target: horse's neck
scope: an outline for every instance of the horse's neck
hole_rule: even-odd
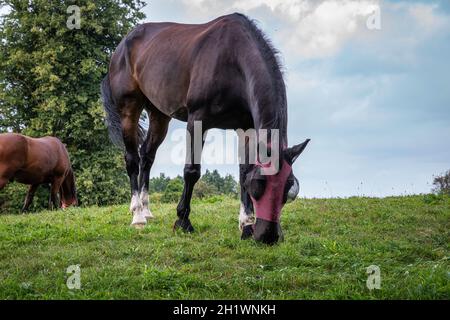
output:
[[[261,88],[267,88],[266,83],[259,88],[256,87],[253,95],[253,99],[250,101],[255,129],[259,137],[261,130],[268,132],[269,144],[271,140],[272,133],[276,130],[279,138],[279,146],[282,148],[287,146],[287,112],[284,97],[280,96],[285,92],[276,92],[274,85],[269,85],[269,89],[265,90]],[[283,85],[281,90],[285,90]],[[269,91],[273,89],[273,93]]]
[[[248,103],[253,117],[254,127],[259,137],[260,130],[278,130],[280,147],[286,147],[287,143],[287,113],[286,90],[281,71],[277,68],[271,67],[262,55],[247,55],[243,54],[240,58],[241,66],[247,80],[247,91]]]

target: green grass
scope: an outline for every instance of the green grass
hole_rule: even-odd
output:
[[[193,203],[191,220],[196,230],[195,234],[173,233],[172,228],[175,217],[175,204],[154,204],[151,211],[158,217],[143,230],[138,231],[128,227],[131,219],[126,205],[101,208],[95,207],[22,215],[0,215],[0,299],[263,299],[450,299],[450,263],[449,259],[450,199],[430,199],[421,196],[379,199],[362,198],[299,200],[286,206],[282,219],[285,242],[271,247],[257,244],[253,241],[241,241],[237,223],[238,201],[229,199]],[[366,288],[366,267],[377,264],[381,270],[381,289],[371,291]],[[75,264],[81,265],[81,290],[68,290],[66,268]]]

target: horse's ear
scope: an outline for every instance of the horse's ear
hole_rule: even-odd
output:
[[[285,157],[287,162],[292,165],[301,153],[303,152],[310,140],[309,138],[302,143],[286,149],[284,152]]]

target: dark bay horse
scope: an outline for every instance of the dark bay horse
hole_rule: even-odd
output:
[[[10,133],[0,134],[0,190],[4,188],[9,181],[15,181],[25,184],[30,185],[24,204],[22,211],[27,211],[33,199],[35,193],[39,185],[44,184],[51,184],[49,203],[49,208],[53,206],[57,208],[61,207],[65,208],[69,206],[77,204],[75,181],[68,153],[63,143],[58,139],[53,137],[33,138],[27,137],[23,135]],[[59,192],[61,202],[57,201]]]
[[[241,207],[239,218],[243,238],[253,237],[265,243],[276,243],[281,236],[280,217],[282,208],[288,197],[295,197],[298,192],[298,182],[292,172],[292,164],[304,149],[309,140],[290,148],[287,143],[287,113],[286,90],[276,51],[256,24],[243,15],[236,13],[221,17],[204,24],[148,23],[138,26],[122,40],[111,59],[108,74],[102,82],[102,97],[107,116],[107,122],[112,140],[123,145],[126,150],[126,168],[130,179],[132,200],[130,210],[133,214],[132,225],[142,227],[152,215],[148,208],[149,174],[158,148],[165,138],[171,118],[187,122],[187,135],[195,139],[188,139],[187,159],[184,170],[184,189],[177,210],[178,217],[174,226],[190,233],[194,230],[189,219],[191,198],[194,186],[201,176],[200,163],[191,160],[198,158],[199,147],[194,136],[200,134],[200,152],[204,142],[205,132],[212,128],[243,130],[254,129],[257,137],[261,136],[264,129],[269,131],[265,146],[268,154],[274,153],[280,156],[268,166],[276,165],[275,174],[269,175],[260,173],[267,163],[262,163],[258,157],[245,156],[245,160],[240,165]],[[145,136],[141,134],[139,123],[141,112],[145,109],[150,117],[150,126]],[[278,131],[278,143],[274,144],[272,131]],[[243,139],[247,155],[250,148],[247,138]],[[201,122],[200,132],[195,130],[195,125]]]

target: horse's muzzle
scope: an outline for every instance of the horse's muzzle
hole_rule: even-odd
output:
[[[256,220],[254,232],[254,239],[259,242],[266,243],[264,244],[272,245],[276,243],[280,240],[283,240],[283,236],[281,228],[280,223],[257,218]]]

